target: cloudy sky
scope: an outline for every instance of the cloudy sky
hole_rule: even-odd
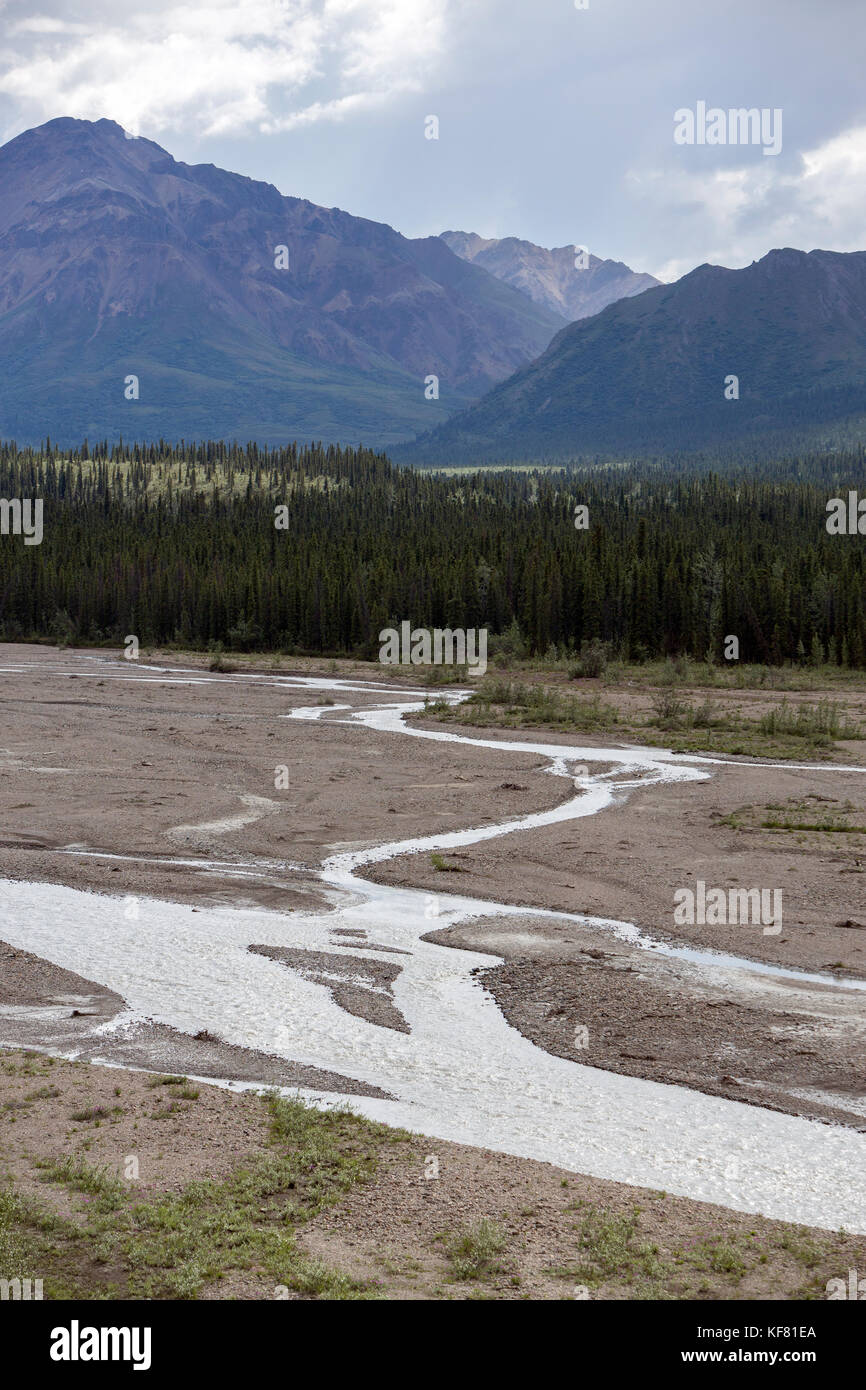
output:
[[[866,250],[866,5],[860,0],[592,0],[581,10],[573,0],[181,0],[45,0],[0,0],[0,139],[54,117],[112,118],[189,162],[210,162],[275,184],[283,192],[389,223],[412,237],[454,228],[492,236],[516,235],[548,246],[577,244],[671,280],[704,261],[740,267],[776,246]],[[781,108],[783,137],[779,157],[765,156],[760,146],[676,144],[673,113],[701,101],[712,107]],[[438,116],[439,140],[425,139],[425,118]]]

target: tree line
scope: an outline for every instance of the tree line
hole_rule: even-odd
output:
[[[866,537],[827,534],[826,503],[864,479],[864,452],[860,447],[757,465],[745,458],[722,467],[693,468],[685,458],[607,467],[437,473],[398,468],[372,450],[313,445],[267,449],[222,443],[84,445],[72,454],[47,442],[38,450],[0,444],[0,498],[43,498],[44,540],[30,547],[14,534],[0,535],[0,638],[119,645],[131,633],[144,644],[376,657],[379,631],[409,618],[416,627],[488,627],[492,637],[532,655],[565,654],[597,640],[628,661],[680,654],[721,659],[727,635],[737,635],[741,660],[771,663],[821,659],[852,667],[866,667]],[[574,526],[577,506],[589,509],[586,530]],[[284,529],[276,526],[276,508],[283,507]]]

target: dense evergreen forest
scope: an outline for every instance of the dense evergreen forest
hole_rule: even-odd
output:
[[[543,656],[555,647],[559,656],[597,638],[627,660],[674,654],[721,657],[726,634],[738,635],[741,660],[772,663],[825,659],[849,666],[866,666],[866,537],[826,533],[826,502],[863,482],[866,457],[862,448],[763,465],[704,467],[682,460],[604,468],[434,474],[401,469],[371,451],[318,446],[266,450],[222,444],[104,446],[61,454],[48,441],[40,451],[0,445],[0,498],[43,498],[44,540],[28,547],[20,535],[0,535],[0,638],[117,644],[134,633],[142,644],[377,656],[379,630],[408,618],[415,626],[490,627],[492,644]],[[589,529],[575,529],[575,506],[589,507]],[[287,507],[285,529],[277,528],[275,508]]]

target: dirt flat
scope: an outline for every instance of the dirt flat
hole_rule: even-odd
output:
[[[142,894],[179,901],[305,910],[327,902],[314,873],[328,853],[431,832],[487,823],[555,805],[564,798],[564,788],[551,778],[526,776],[542,759],[511,753],[492,763],[484,750],[388,736],[342,722],[338,730],[286,718],[292,709],[317,705],[329,720],[341,715],[328,707],[342,697],[237,676],[209,672],[200,657],[194,685],[184,673],[195,659],[160,658],[177,670],[174,682],[108,653],[83,653],[0,643],[0,874],[116,894]],[[387,688],[351,696],[358,706],[387,703]],[[258,857],[269,861],[255,879],[244,873],[243,864]],[[381,683],[381,667],[370,666],[365,677]],[[289,785],[277,791],[274,784],[284,767]],[[38,667],[17,673],[15,659]],[[92,858],[76,849],[123,857]],[[297,664],[298,675],[311,675],[309,665]]]
[[[686,962],[668,959],[611,939],[599,946],[596,934],[550,920],[510,919],[470,922],[428,934],[428,941],[500,955],[505,963],[476,972],[511,1024],[545,1050],[581,1063],[848,1126],[866,1130],[863,1064],[866,1036],[863,998],[818,985],[750,978],[747,988],[736,973],[710,975]]]
[[[653,939],[845,980],[866,978],[866,840],[858,835],[760,828],[766,818],[819,823],[853,802],[853,823],[866,824],[866,774],[780,769],[738,762],[711,768],[708,781],[641,788],[595,816],[461,848],[447,856],[460,873],[446,875],[434,867],[429,855],[399,856],[368,871],[379,882],[443,891],[562,912],[590,914],[634,923]],[[592,1065],[862,1128],[866,1122],[866,995],[783,983],[771,990],[728,974],[708,989],[700,972],[672,966],[644,951],[625,948],[607,933],[556,924],[504,919],[465,924],[431,936],[443,944],[489,952],[506,962],[480,977],[511,1023],[540,1047]],[[700,881],[710,888],[781,889],[781,931],[765,933],[761,924],[679,924],[674,920],[675,893]],[[785,816],[762,807],[804,807]],[[536,731],[538,739],[568,742]]]
[[[565,793],[553,779],[527,776],[542,760],[518,753],[492,765],[482,750],[400,739],[341,722],[338,729],[285,717],[294,709],[312,705],[328,718],[339,718],[335,696],[229,673],[210,673],[203,658],[165,658],[170,677],[115,655],[0,643],[0,710],[5,728],[0,755],[0,877],[47,882],[120,897],[132,913],[137,895],[204,906],[225,905],[287,911],[326,910],[333,897],[316,873],[327,854],[440,829],[456,829],[555,805]],[[105,1036],[95,1030],[124,1008],[118,996],[7,946],[0,957],[0,1040],[199,1075],[380,1096],[389,1092],[325,1070],[186,1035],[152,1022]],[[400,1032],[407,1027],[378,980],[327,982],[343,1007]],[[364,673],[377,687],[351,695],[357,708],[393,699],[375,666]],[[344,957],[335,954],[319,965],[332,973],[345,971]],[[358,961],[353,975],[385,970],[380,963]],[[298,662],[297,675],[324,674]],[[356,940],[359,952],[377,943]]]
[[[323,984],[330,990],[335,1000],[348,1012],[382,1026],[401,1032],[410,1032],[409,1025],[394,1003],[391,993],[391,985],[400,972],[400,966],[362,957],[273,946],[253,945],[248,949],[283,963],[315,982]]]
[[[339,850],[497,822],[558,805],[574,794],[570,781],[544,773],[546,758],[496,747],[508,740],[602,748],[612,741],[537,731],[476,731],[493,748],[401,737],[348,723],[338,705],[381,706],[409,687],[406,677],[385,681],[380,667],[335,662],[327,673],[307,662],[283,667],[280,674],[350,676],[363,687],[350,695],[280,686],[259,666],[259,677],[207,671],[204,658],[159,657],[169,675],[104,654],[22,646],[0,648],[3,747],[0,751],[0,876],[53,882],[120,896],[141,894],[188,903],[324,910],[335,898],[316,873],[324,857]],[[428,854],[407,854],[364,872],[384,882],[523,906],[632,921],[653,939],[849,981],[866,977],[866,840],[858,833],[766,828],[765,821],[811,825],[846,817],[853,827],[866,824],[866,773],[771,767],[733,759],[698,782],[638,786],[595,816],[508,835],[447,853],[456,873],[441,872]],[[557,923],[555,919],[487,919],[431,936],[442,944],[486,952],[493,958],[480,977],[511,1023],[542,1048],[583,1062],[859,1128],[866,1123],[864,994],[815,984],[701,969],[619,942],[602,926]],[[357,1082],[276,1059],[220,1050],[219,1040],[170,1038],[156,1025],[97,1044],[93,1019],[72,1018],[64,996],[79,995],[95,1011],[120,1008],[86,981],[64,988],[32,960],[29,1013],[0,1013],[0,1041],[62,1047],[57,1037],[78,1040],[84,1055],[109,1055],[136,1065],[361,1093]],[[335,931],[334,941],[358,951],[350,969],[343,954],[312,961],[296,951],[281,963],[327,986],[340,1006],[385,1027],[406,1027],[386,992],[396,975],[362,967],[360,952],[376,943]],[[782,931],[765,933],[759,925],[677,925],[674,894],[700,881],[713,888],[758,887],[783,893]],[[7,1003],[23,1002],[27,979],[7,987]],[[298,707],[314,707],[317,721],[286,719]]]

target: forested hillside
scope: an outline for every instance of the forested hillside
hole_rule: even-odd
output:
[[[724,636],[738,635],[741,659],[768,662],[825,658],[845,665],[866,666],[866,541],[859,535],[828,535],[826,504],[864,477],[864,450],[780,462],[753,472],[642,465],[623,470],[467,473],[447,476],[396,469],[382,454],[318,446],[265,451],[214,444],[84,448],[78,455],[0,447],[0,497],[44,498],[44,540],[31,546],[14,534],[0,536],[0,637],[118,644],[130,633],[143,643],[376,656],[380,628],[407,619],[420,627],[481,625],[536,654],[577,649],[585,640],[602,639],[629,660],[678,653],[721,656]],[[588,530],[575,529],[575,506],[588,506]],[[277,528],[276,507],[285,507],[286,529]]]

